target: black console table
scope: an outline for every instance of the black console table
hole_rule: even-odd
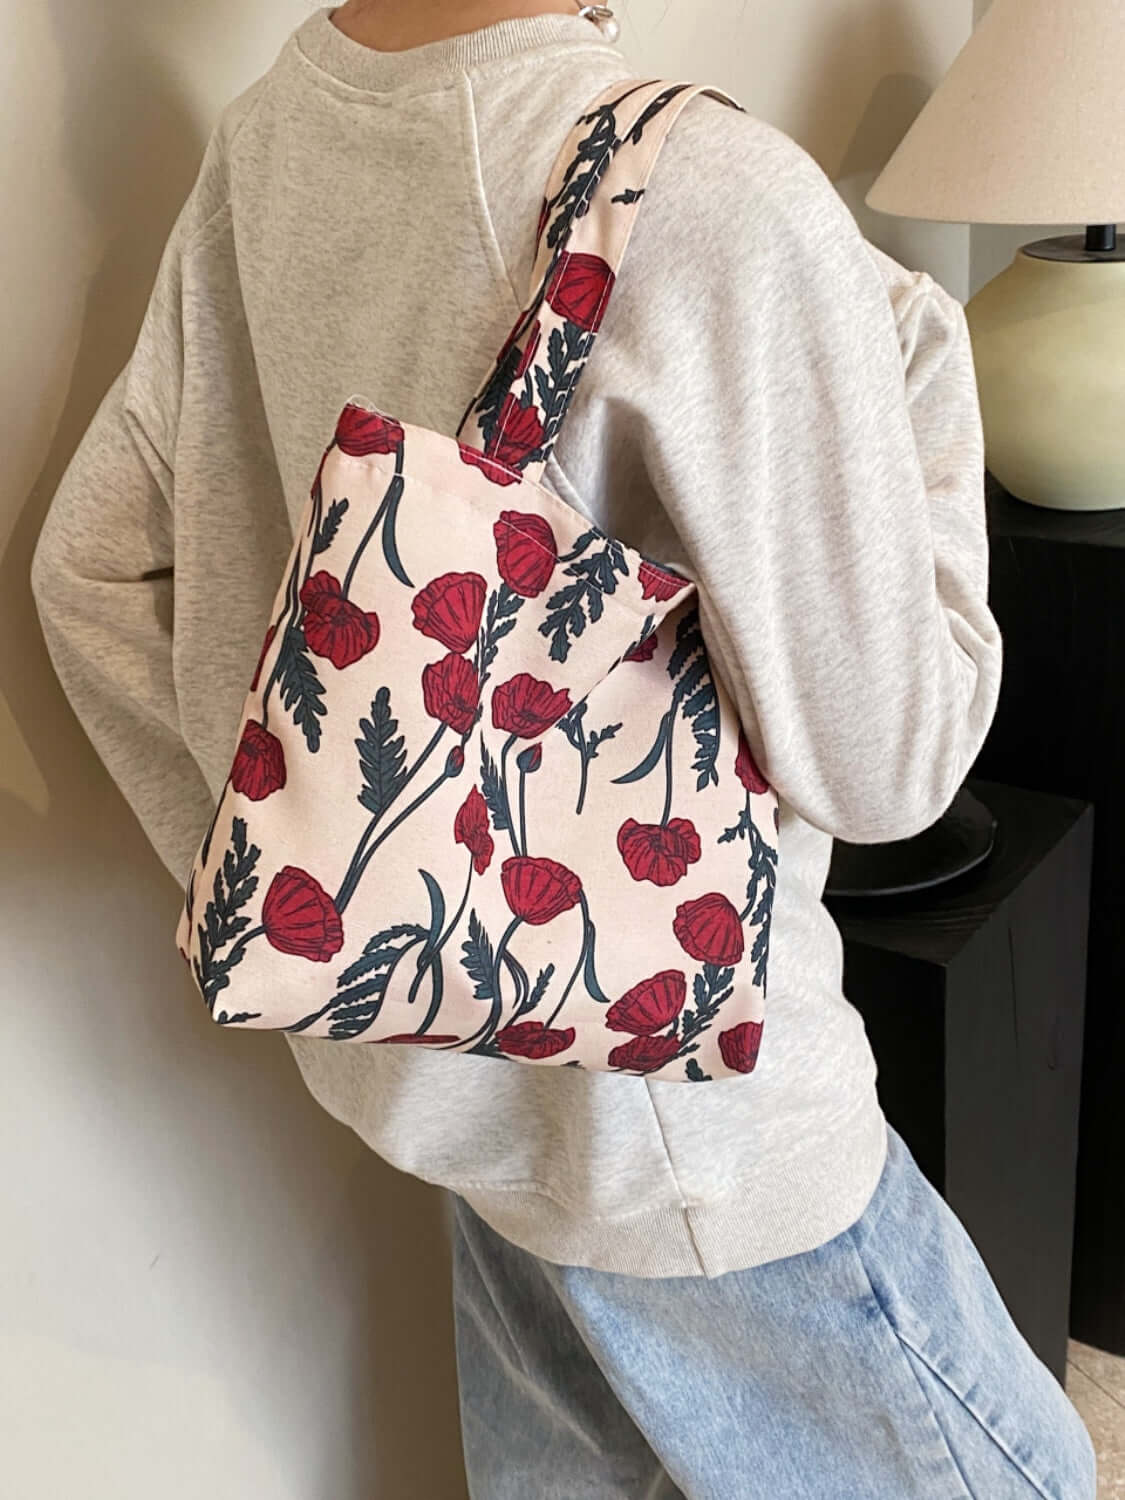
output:
[[[863,1016],[879,1070],[876,1088],[887,1117],[905,1139],[920,1167],[961,1219],[981,1253],[1018,1327],[1062,1384],[1065,1378],[1074,1214],[1093,811],[1086,801],[970,779],[966,786],[999,820],[996,846],[987,863],[935,889],[912,896],[826,899],[844,938],[845,992]]]
[[[989,475],[987,493],[991,554],[991,604],[1005,641],[1005,670],[998,713],[973,773],[1011,784],[1087,799],[1095,805],[1095,825],[1070,1330],[1077,1339],[1125,1355],[1125,853],[1125,510],[1082,513],[1047,510],[1015,500]]]

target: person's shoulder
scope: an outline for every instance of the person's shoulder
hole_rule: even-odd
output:
[[[233,147],[241,131],[248,121],[252,119],[268,96],[277,75],[276,65],[253,81],[232,98],[222,109],[214,130],[214,136],[228,153]]]
[[[254,118],[269,93],[273,69],[253,81],[230,100],[221,110],[208,136],[192,190],[183,208],[178,229],[184,240],[185,248],[199,249],[202,243],[210,243],[210,235],[200,238],[203,231],[211,229],[224,209],[229,206],[232,162],[239,140],[247,123]]]
[[[699,94],[688,103],[666,139],[654,178],[685,214],[720,228],[737,223],[740,236],[759,234],[770,241],[780,232],[795,233],[804,238],[835,232],[857,233],[856,221],[818,161],[793,138],[764,119],[709,94]]]

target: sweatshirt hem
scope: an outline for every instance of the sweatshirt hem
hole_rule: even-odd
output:
[[[723,1196],[700,1203],[641,1209],[622,1217],[602,1218],[583,1214],[541,1191],[522,1187],[497,1189],[465,1184],[448,1186],[502,1237],[544,1260],[641,1277],[715,1276],[813,1250],[851,1227],[868,1205],[883,1171],[887,1149],[886,1119],[873,1090],[853,1130],[834,1134],[830,1148],[806,1154],[787,1171],[735,1185]]]

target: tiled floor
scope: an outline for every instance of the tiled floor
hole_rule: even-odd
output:
[[[1068,1348],[1066,1391],[1080,1414],[1094,1441],[1097,1452],[1099,1476],[1098,1500],[1125,1500],[1125,1358],[1114,1356],[1072,1339]]]

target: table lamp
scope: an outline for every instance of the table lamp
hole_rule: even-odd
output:
[[[1023,244],[1009,268],[982,288],[966,306],[980,396],[988,469],[1011,495],[1038,506],[1078,511],[1125,508],[1125,247],[1118,247],[1116,222],[1125,216],[1125,112],[1122,108],[1122,80],[1125,75],[1125,2],[1117,0],[996,0],[870,190],[865,203],[877,211],[904,217],[962,223],[1087,225],[1085,233]]]

